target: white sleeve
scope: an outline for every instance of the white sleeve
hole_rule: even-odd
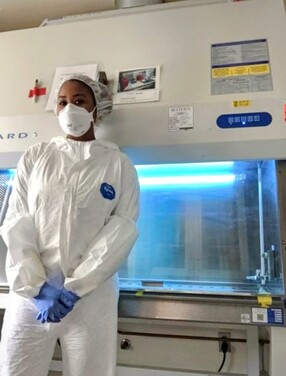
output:
[[[35,154],[37,155],[38,147],[34,147],[27,150],[18,163],[16,176],[14,182],[12,192],[9,201],[9,205],[4,222],[0,229],[0,233],[7,246],[6,272],[9,285],[11,290],[25,297],[32,297],[38,294],[40,288],[46,279],[45,271],[41,262],[37,248],[37,235],[33,219],[29,212],[27,200],[28,194],[28,181],[33,166]]]
[[[127,157],[124,156],[121,180],[121,195],[115,210],[105,225],[95,238],[88,248],[85,259],[81,263],[75,270],[72,276],[65,281],[65,288],[72,291],[80,296],[85,295],[97,288],[101,284],[117,272],[120,266],[125,260],[129,254],[137,238],[138,234],[135,222],[138,216],[139,208],[139,185],[136,170]]]

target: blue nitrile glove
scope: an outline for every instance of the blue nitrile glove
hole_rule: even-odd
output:
[[[63,287],[60,291],[60,295],[59,300],[63,305],[65,305],[69,306],[70,304],[74,305],[80,298],[80,297],[71,291],[67,290]]]
[[[74,307],[75,302],[76,302],[80,299],[76,294],[72,292],[67,290],[64,287],[59,290],[58,291],[57,299],[54,303],[52,307],[48,309],[48,312],[43,312],[43,314],[42,315],[38,315],[40,320],[44,320],[47,322],[60,322],[67,314],[71,312]]]
[[[34,298],[34,302],[36,306],[39,310],[39,314],[37,315],[36,319],[42,321],[42,323],[46,322],[49,311],[57,301],[59,293],[59,290],[52,286],[47,283],[45,283],[41,288],[39,294],[35,297]]]
[[[54,304],[49,310],[47,321],[48,322],[58,322],[62,319],[70,312],[71,312],[74,307],[74,303],[70,300],[62,299],[62,294],[61,290],[59,290],[59,294],[57,300]]]
[[[49,307],[44,309],[39,312],[36,318],[36,319],[41,321],[42,323],[49,322],[57,323],[61,321],[61,319],[65,317],[73,308],[73,304],[69,307],[67,307],[62,304],[57,300],[53,302],[52,301]],[[47,302],[49,298],[46,298],[46,302]]]
[[[39,310],[39,312],[36,319],[39,320],[43,323],[48,322],[58,322],[70,312],[73,308],[73,304],[69,300],[65,303],[60,302],[59,298],[61,294],[60,290],[52,286],[47,283],[45,283],[40,290],[39,294],[34,298],[34,302]]]
[[[41,321],[42,323],[46,322],[46,318],[44,318],[44,313],[47,313],[52,304],[52,302],[45,297],[39,294],[33,299],[34,304],[35,304],[39,311],[38,316],[37,314],[36,319]]]

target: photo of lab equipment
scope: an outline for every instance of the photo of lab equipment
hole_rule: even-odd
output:
[[[156,68],[147,68],[145,69],[140,69],[136,70],[126,71],[119,72],[118,85],[117,92],[122,92],[135,90],[139,90],[154,89],[156,82]]]

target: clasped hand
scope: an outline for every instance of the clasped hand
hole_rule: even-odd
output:
[[[49,322],[58,323],[74,308],[74,304],[80,299],[77,295],[72,292],[67,290],[64,288],[58,289],[52,286],[47,283],[45,283],[40,290],[39,294],[33,299],[34,303],[39,310],[39,312],[36,318],[43,323]]]

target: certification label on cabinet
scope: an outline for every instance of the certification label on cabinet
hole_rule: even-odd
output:
[[[169,110],[169,122],[168,120],[169,127],[169,131],[175,131],[191,129],[194,127],[193,120],[193,106],[180,106],[176,107],[170,107]]]
[[[214,95],[240,93],[269,91],[273,90],[272,78],[270,64],[268,49],[268,43],[266,39],[258,39],[256,40],[249,40],[225,43],[220,43],[211,45],[211,94]]]

